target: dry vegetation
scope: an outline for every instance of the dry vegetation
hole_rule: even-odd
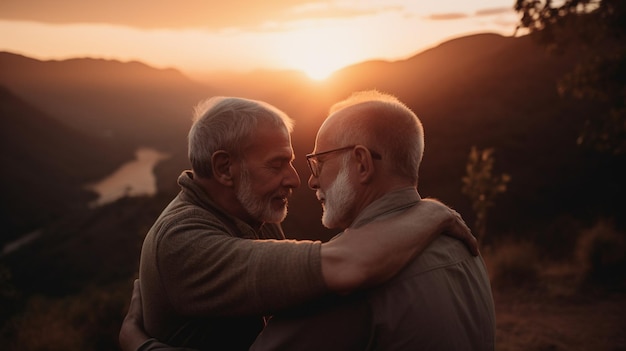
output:
[[[496,305],[497,329],[497,350],[503,351],[524,350],[626,350],[626,281],[625,277],[626,247],[623,233],[617,232],[608,222],[600,222],[592,228],[582,231],[578,237],[576,249],[568,260],[556,262],[539,254],[539,250],[529,242],[503,242],[485,250],[484,255],[490,272]]]

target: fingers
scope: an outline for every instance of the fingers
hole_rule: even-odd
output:
[[[470,233],[468,237],[465,241],[466,244],[470,250],[470,251],[474,256],[478,256],[480,253],[478,242],[476,238]]]
[[[142,310],[141,292],[140,288],[139,279],[135,279],[133,286],[133,290],[127,318],[133,318],[142,324],[143,319]]]
[[[467,225],[460,214],[456,211],[435,199],[424,199],[421,201],[428,201],[432,205],[438,205],[439,207],[447,209],[450,214],[446,222],[444,231],[448,235],[463,241],[473,255],[476,256],[480,254],[478,242],[477,238],[472,234],[471,230]]]
[[[452,211],[455,221],[456,227],[461,240],[465,242],[466,245],[472,254],[476,256],[480,254],[479,249],[478,242],[476,238],[472,233],[470,229],[457,211],[450,209]]]
[[[122,323],[118,337],[121,350],[126,351],[132,351],[136,350],[149,338],[143,330],[143,319],[141,293],[139,280],[134,280],[133,289],[129,309]]]
[[[141,295],[139,279],[135,279],[133,285],[133,291],[132,296],[138,298],[139,300],[141,299]]]

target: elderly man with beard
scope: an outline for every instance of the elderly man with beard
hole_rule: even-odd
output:
[[[189,134],[189,154],[192,170],[183,172],[177,181],[182,190],[161,214],[145,238],[141,254],[139,280],[131,301],[143,301],[143,315],[132,305],[120,333],[120,342],[123,350],[154,350],[164,347],[156,339],[177,347],[187,347],[205,350],[247,350],[265,324],[262,316],[335,292],[343,293],[375,285],[390,278],[443,231],[464,240],[476,251],[475,240],[457,213],[437,201],[424,201],[414,207],[409,215],[402,215],[349,231],[331,242],[285,240],[280,224],[287,214],[287,200],[293,189],[301,184],[292,162],[294,157],[290,138],[293,122],[283,112],[266,103],[247,99],[218,97],[210,99],[197,107],[195,120]],[[132,330],[124,327],[143,320],[147,334],[156,338],[146,341]],[[386,245],[379,245],[381,237],[386,237]]]
[[[328,350],[493,350],[495,346],[495,309],[488,275],[482,258],[471,254],[459,241],[441,235],[394,278],[377,287],[344,297],[327,298],[301,308],[273,316],[250,350]],[[422,202],[417,189],[418,171],[424,148],[424,135],[421,123],[415,114],[395,97],[375,91],[359,92],[332,107],[330,113],[318,132],[314,153],[307,156],[312,174],[308,182],[324,208],[322,220],[325,227],[346,229],[335,240],[351,231],[408,211]],[[383,244],[387,241],[386,233],[380,233],[378,240]]]

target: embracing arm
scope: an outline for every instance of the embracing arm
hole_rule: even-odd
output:
[[[185,348],[178,348],[169,346],[149,337],[144,330],[143,321],[143,313],[139,281],[137,278],[134,282],[134,286],[128,311],[122,323],[119,335],[119,343],[122,351],[196,351],[196,350]]]
[[[440,202],[432,199],[423,199],[410,209],[401,214],[368,224],[357,229],[348,229],[341,235],[335,239],[322,245],[321,251],[323,276],[330,290],[342,293],[348,293],[357,289],[378,284],[387,280],[396,274],[414,257],[420,254],[441,233],[463,240],[474,255],[478,254],[477,241],[458,213]]]
[[[440,234],[444,233],[464,241],[474,254],[478,254],[478,244],[457,212],[437,201],[431,200],[421,200],[412,208],[401,214],[354,229],[347,230],[336,239],[305,251],[309,253],[308,257],[302,257],[302,251],[294,251],[292,255],[284,255],[288,250],[269,251],[263,256],[280,260],[269,265],[243,265],[247,267],[264,267],[273,270],[279,267],[288,268],[289,265],[282,264],[280,258],[290,261],[303,259],[315,263],[308,265],[312,271],[321,270],[317,279],[326,283],[328,289],[337,292],[347,292],[384,282],[402,269],[407,262],[420,253]],[[130,308],[120,331],[120,343],[124,351],[133,351],[140,347],[139,351],[181,351],[181,349],[171,348],[152,339],[145,333],[141,311],[142,305],[137,281],[135,283]],[[277,295],[274,286],[285,286],[284,281],[299,274],[278,274],[274,272],[271,281],[258,280],[260,290]],[[232,239],[246,246],[266,245],[291,247],[298,246],[298,242],[267,242],[244,239]],[[311,293],[310,287],[305,284],[304,290],[310,291],[308,297],[301,296],[295,300],[304,301],[320,295],[319,291]],[[280,296],[280,300],[288,300],[293,297]],[[268,302],[262,297],[256,297],[261,301]],[[265,262],[259,256],[259,262]],[[199,267],[193,263],[190,267]],[[304,286],[300,282],[295,286]],[[192,306],[199,301],[195,300]],[[293,294],[294,290],[287,293]]]

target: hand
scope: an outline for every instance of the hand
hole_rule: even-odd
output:
[[[474,255],[478,255],[478,242],[458,213],[437,200],[427,199],[420,201],[411,208],[385,219],[375,221],[358,228],[350,228],[334,239],[322,245],[322,273],[330,290],[341,293],[347,293],[361,288],[380,284],[393,276],[415,257],[424,251],[437,236],[445,234],[463,241]]]
[[[134,285],[128,312],[127,313],[122,323],[119,335],[119,340],[120,346],[123,351],[134,351],[149,338],[143,329],[143,320],[141,294],[139,280],[135,279]]]
[[[479,250],[478,241],[464,221],[459,213],[445,205],[437,200],[431,199],[423,199],[421,202],[430,206],[434,209],[440,211],[441,209],[445,209],[449,218],[448,220],[442,222],[443,227],[442,232],[447,235],[458,239],[464,242],[472,254],[475,256],[479,255]]]

